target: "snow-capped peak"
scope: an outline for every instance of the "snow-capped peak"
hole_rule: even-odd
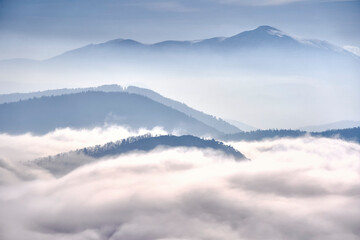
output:
[[[267,31],[269,34],[274,35],[280,37],[288,36],[288,35],[281,31],[279,30],[271,29]]]

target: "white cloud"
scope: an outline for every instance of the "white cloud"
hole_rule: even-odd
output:
[[[0,222],[2,238],[8,240],[21,239],[25,236],[30,239],[124,239],[128,240],[137,239],[294,239],[341,239],[356,240],[360,234],[358,227],[360,216],[359,184],[360,176],[360,145],[333,139],[303,138],[299,139],[284,139],[259,142],[248,142],[231,143],[253,161],[235,162],[211,151],[188,150],[184,149],[157,150],[149,154],[132,154],[102,161],[82,167],[59,179],[39,177],[37,181],[0,186]]]
[[[58,129],[45,135],[38,136],[30,134],[16,135],[0,134],[0,159],[7,159],[13,161],[25,161],[32,160],[36,158],[43,157],[81,148],[105,143],[113,141],[117,141],[132,136],[150,133],[154,135],[162,134],[166,134],[166,132],[160,128],[155,128],[151,130],[143,129],[136,131],[129,130],[126,128],[119,126],[107,126],[102,128],[98,127],[91,129],[87,129],[77,130],[68,128],[62,129]]]
[[[360,48],[356,46],[344,46],[343,48],[348,51],[358,56],[360,56]]]

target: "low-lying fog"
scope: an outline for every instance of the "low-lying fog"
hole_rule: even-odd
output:
[[[7,240],[28,239],[138,239],[266,239],[280,239],[355,240],[359,238],[360,207],[360,144],[335,139],[317,138],[280,139],[266,140],[259,142],[231,142],[230,144],[252,161],[237,162],[214,151],[179,148],[168,149],[160,148],[148,153],[136,153],[105,159],[82,167],[61,178],[56,178],[40,170],[34,170],[24,166],[19,168],[21,162],[33,158],[118,139],[133,134],[119,127],[79,131],[64,129],[42,136],[23,135],[19,136],[1,135],[1,143],[0,228],[0,237]],[[27,173],[35,178],[22,178]],[[18,171],[12,171],[18,164]],[[151,131],[161,133],[160,129]]]

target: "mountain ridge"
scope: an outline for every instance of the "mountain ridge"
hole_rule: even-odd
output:
[[[120,38],[111,40],[97,44],[90,44],[83,47],[67,51],[62,54],[46,60],[45,61],[53,60],[85,52],[90,52],[94,50],[100,52],[104,50],[108,47],[122,49],[127,51],[133,49],[138,51],[149,52],[160,50],[184,50],[189,51],[206,49],[207,50],[225,50],[230,48],[236,51],[236,49],[241,50],[245,48],[255,48],[264,47],[268,49],[272,49],[282,48],[300,50],[308,50],[324,52],[349,56],[360,59],[358,56],[347,50],[341,47],[336,46],[326,41],[314,39],[305,39],[294,37],[276,28],[267,25],[263,25],[252,30],[244,31],[229,37],[215,37],[199,40],[188,40],[184,41],[172,40],[167,40],[149,44],[145,44],[132,39],[126,39]]]
[[[355,128],[339,129],[335,129],[317,132],[308,132],[300,130],[284,129],[277,129],[259,130],[247,132],[241,132],[233,134],[226,134],[219,137],[220,141],[261,141],[266,139],[287,138],[293,138],[310,136],[313,137],[319,137],[334,138],[341,139],[347,141],[352,141],[360,144],[360,127],[353,127]]]
[[[210,149],[221,152],[226,155],[232,157],[237,161],[248,160],[243,154],[229,145],[226,145],[219,141],[199,138],[191,135],[176,136],[172,135],[153,136],[149,135],[144,135],[142,136],[132,137],[114,142],[110,142],[102,145],[95,145],[97,146],[83,148],[72,151],[51,156],[37,159],[33,161],[29,162],[30,163],[47,170],[58,177],[64,175],[81,166],[95,161],[98,159],[105,157],[117,156],[134,152],[149,152],[159,147],[172,148],[179,147],[203,149]]]
[[[125,92],[90,92],[85,92],[56,96],[49,96],[16,102],[0,104],[0,132],[15,134],[30,132],[37,134],[44,134],[58,128],[69,127],[77,129],[99,126],[106,124],[114,124],[126,126],[137,129],[140,128],[146,128],[151,129],[155,127],[162,127],[169,132],[178,131],[201,136],[206,135],[210,135],[215,136],[220,134],[219,131],[181,112],[141,95]]]
[[[36,97],[48,96],[52,96],[83,92],[90,91],[118,92],[127,92],[142,95],[167,106],[184,113],[189,116],[190,116],[224,133],[236,133],[242,130],[233,125],[221,119],[194,109],[190,107],[185,104],[169,98],[165,97],[158,93],[154,91],[149,89],[132,86],[123,87],[115,84],[110,85],[103,85],[96,87],[83,88],[67,89],[59,89],[26,93],[0,94],[0,104],[2,103],[11,102],[28,99]]]

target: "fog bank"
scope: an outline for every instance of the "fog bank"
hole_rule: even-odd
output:
[[[302,138],[298,139],[285,139],[246,143],[247,142],[231,143],[252,160],[240,163],[215,152],[181,148],[171,149],[158,149],[149,154],[134,154],[108,159],[82,167],[59,179],[39,176],[35,181],[0,186],[0,209],[1,235],[3,239],[21,239],[25,236],[30,239],[181,239],[311,239],[323,240],[358,239],[360,234],[358,227],[360,212],[359,188],[360,172],[360,145],[335,139],[313,138]]]

